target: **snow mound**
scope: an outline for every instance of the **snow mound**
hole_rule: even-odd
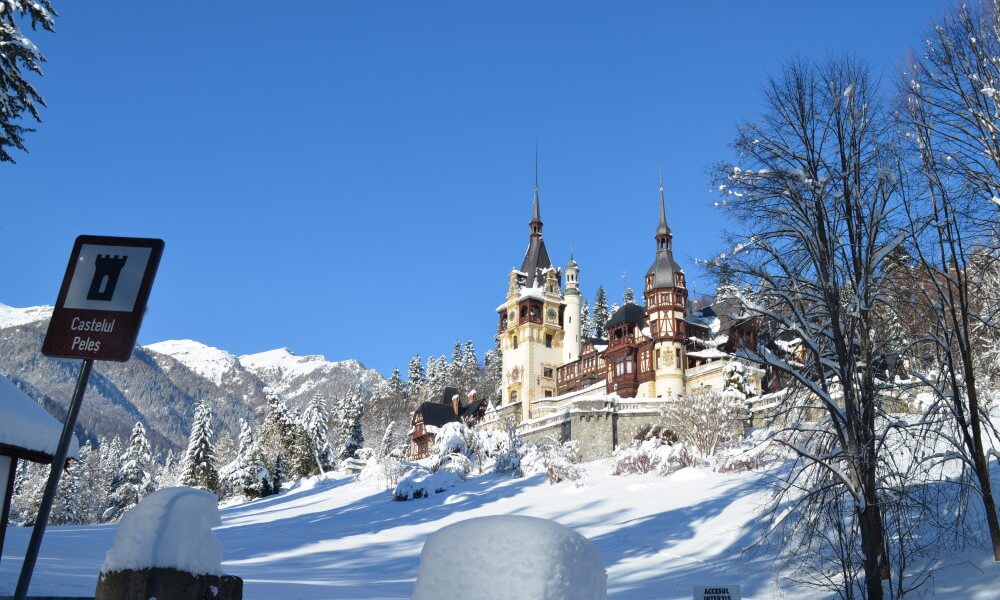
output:
[[[56,452],[63,425],[48,413],[23,391],[3,376],[0,376],[0,444],[16,447],[47,454],[53,456]],[[67,457],[77,457],[79,450],[77,438],[72,436]]]
[[[444,598],[567,600],[594,600],[607,598],[607,577],[604,562],[598,550],[589,540],[572,530],[551,520],[522,516],[489,516],[470,519],[444,527],[429,537],[422,550],[413,600],[436,600]]]
[[[125,570],[137,570],[149,568],[172,568],[195,575],[221,575],[223,549],[211,528],[222,524],[218,509],[218,498],[210,492],[186,487],[163,488],[147,496],[125,515],[115,530],[113,545],[106,556],[101,572],[107,573]]]
[[[18,308],[0,304],[0,329],[15,327],[40,321],[48,320],[51,316],[53,307],[49,306],[41,306],[22,308]]]
[[[172,357],[194,372],[212,381],[217,384],[221,384],[224,375],[240,367],[239,360],[233,355],[223,350],[192,340],[168,340],[144,346],[149,350]]]

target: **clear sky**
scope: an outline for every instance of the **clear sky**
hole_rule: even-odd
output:
[[[823,58],[846,52],[866,60],[888,84],[929,25],[948,5],[930,1],[584,2],[161,2],[60,0],[56,34],[31,34],[49,60],[38,86],[49,106],[16,165],[0,164],[0,303],[23,306],[53,303],[76,234],[162,237],[167,245],[139,342],[193,338],[240,355],[287,345],[298,354],[325,354],[329,359],[356,358],[386,374],[414,354],[449,354],[453,340],[472,338],[480,352],[491,346],[510,268],[519,265],[528,241],[536,139],[540,148],[541,207],[546,244],[555,264],[564,265],[571,249],[581,267],[581,285],[588,298],[601,283],[620,302],[623,272],[637,290],[655,252],[658,169],[662,166],[676,255],[698,294],[712,289],[693,261],[719,251],[722,219],[713,207],[707,167],[727,157],[737,123],[758,114],[761,83],[791,57]]]

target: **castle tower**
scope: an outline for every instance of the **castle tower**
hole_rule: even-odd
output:
[[[655,233],[656,247],[656,256],[645,276],[644,296],[646,305],[650,332],[654,341],[654,353],[655,377],[646,389],[640,389],[640,395],[653,397],[680,396],[685,394],[684,376],[686,360],[684,353],[685,330],[684,321],[687,293],[684,272],[674,260],[672,252],[672,233],[666,221],[664,189],[661,179],[659,187],[660,201],[659,222]]]
[[[565,304],[561,292],[561,271],[552,266],[542,237],[542,224],[539,205],[539,192],[536,173],[531,221],[529,223],[529,244],[520,268],[512,270],[509,276],[506,299],[497,309],[499,316],[498,334],[502,356],[502,405],[521,402],[520,421],[531,418],[531,406],[534,401],[556,395],[556,369],[563,361]],[[580,322],[578,309],[573,322]]]
[[[579,266],[574,259],[571,252],[570,260],[565,267],[566,276],[564,294],[565,309],[563,319],[565,336],[563,346],[562,364],[568,363],[579,358],[582,341],[581,336],[581,297],[579,289]]]

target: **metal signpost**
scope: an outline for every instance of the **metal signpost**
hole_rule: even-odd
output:
[[[43,354],[51,357],[84,359],[82,364],[23,563],[14,598],[18,600],[25,599],[49,515],[58,485],[94,360],[127,361],[135,344],[150,291],[165,243],[160,239],[95,236],[80,236],[76,239],[42,348]]]

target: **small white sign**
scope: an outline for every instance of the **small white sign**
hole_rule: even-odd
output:
[[[65,308],[129,312],[134,310],[151,251],[150,247],[83,244],[64,303]]]
[[[694,591],[693,596],[694,600],[741,600],[740,585],[715,585],[717,586],[694,587]]]

